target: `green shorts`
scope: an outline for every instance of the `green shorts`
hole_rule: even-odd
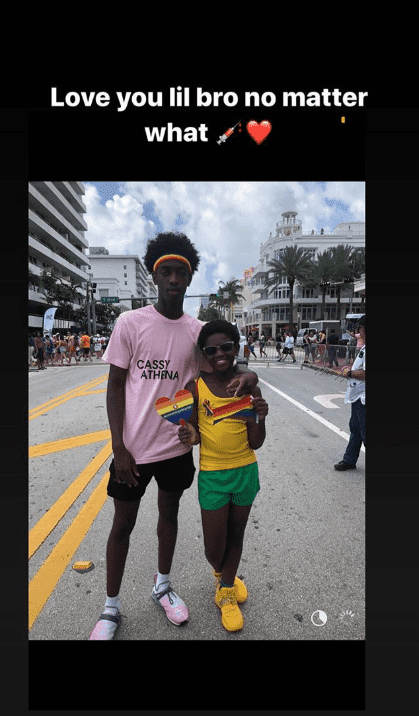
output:
[[[252,504],[256,495],[260,489],[260,485],[258,475],[258,462],[253,463],[242,467],[217,471],[199,471],[198,478],[198,490],[199,502],[202,509],[211,510],[216,510],[226,505],[230,501],[239,506],[247,506]]]

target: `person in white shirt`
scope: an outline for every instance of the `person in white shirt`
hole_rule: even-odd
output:
[[[292,331],[286,331],[285,338],[285,344],[283,349],[284,363],[286,358],[288,354],[292,356],[293,362],[297,362],[296,361],[294,354],[294,338],[291,332]],[[282,357],[277,360],[282,360]]]
[[[364,315],[359,322],[359,330],[360,336],[364,343],[357,356],[352,366],[344,366],[342,373],[348,380],[348,385],[344,400],[344,403],[351,403],[351,416],[349,425],[350,429],[350,437],[347,448],[342,460],[338,463],[334,465],[335,469],[341,471],[356,468],[356,463],[358,459],[362,443],[366,445],[366,402],[365,398],[366,354],[366,344],[365,340],[366,330],[366,321]]]

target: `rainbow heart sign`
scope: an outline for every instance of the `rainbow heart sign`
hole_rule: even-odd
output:
[[[269,121],[265,120],[258,124],[255,120],[252,120],[247,123],[246,128],[249,134],[256,143],[260,145],[264,141],[271,131],[272,127],[271,123]]]
[[[172,423],[177,424],[180,422],[182,424],[189,419],[192,413],[194,399],[192,393],[187,390],[178,390],[172,400],[166,397],[158,398],[155,402],[155,408],[160,417]]]

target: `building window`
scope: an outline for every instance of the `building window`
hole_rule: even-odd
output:
[[[309,307],[311,306],[307,307],[302,307],[302,320],[307,321],[309,321],[314,320],[315,312],[315,307]]]

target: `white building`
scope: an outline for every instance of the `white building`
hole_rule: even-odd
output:
[[[339,224],[330,234],[318,233],[313,230],[303,231],[301,221],[296,219],[298,211],[287,211],[282,213],[283,220],[277,223],[274,235],[271,233],[267,241],[261,244],[259,261],[251,276],[247,275],[243,280],[243,289],[250,289],[253,300],[235,306],[234,314],[243,316],[238,322],[246,332],[258,331],[259,335],[263,332],[267,337],[276,335],[277,329],[289,324],[289,294],[290,288],[284,275],[282,284],[273,291],[264,288],[264,281],[271,270],[267,262],[278,258],[281,250],[287,246],[296,245],[309,251],[314,258],[320,253],[340,244],[347,244],[357,248],[365,248],[365,222],[349,222]],[[319,319],[322,299],[320,288],[305,289],[296,282],[294,286],[294,310],[293,323],[306,328],[309,322]],[[327,290],[325,320],[342,319],[349,311],[357,312],[358,308],[363,300],[363,295],[355,291],[352,283],[341,287],[340,303],[341,307],[340,315],[336,316],[336,288],[332,287]]]
[[[91,266],[92,282],[97,284],[95,298],[97,302],[103,297],[119,297],[119,306],[124,310],[132,308],[132,299],[142,300],[144,304],[157,300],[157,289],[139,257],[135,255],[110,255],[108,250],[103,247],[89,247],[89,262]]]
[[[37,329],[42,330],[44,314],[49,305],[43,293],[43,285],[40,277],[43,269],[58,276],[63,284],[69,284],[70,277],[77,283],[81,284],[83,288],[78,289],[79,297],[72,306],[76,309],[86,295],[86,283],[89,277],[89,261],[85,254],[89,245],[84,235],[87,225],[83,216],[86,212],[86,207],[82,199],[85,192],[83,183],[75,181],[66,182],[62,181],[46,182],[29,182],[28,253],[29,262],[28,327],[32,332]],[[68,329],[72,322],[60,319],[60,309],[56,310],[54,328]]]

